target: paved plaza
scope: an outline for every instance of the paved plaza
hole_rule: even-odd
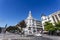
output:
[[[33,36],[29,37],[24,37],[20,35],[16,34],[0,34],[0,40],[60,40],[60,37],[58,36],[51,36],[43,34],[42,37],[37,37]]]

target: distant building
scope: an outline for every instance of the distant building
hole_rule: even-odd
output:
[[[54,23],[58,23],[56,22],[60,21],[60,11],[56,11],[58,12],[55,12],[49,15],[50,16],[43,15],[41,16],[42,26],[44,30],[44,23],[48,21],[52,23],[54,26]]]
[[[25,29],[25,33],[28,34],[34,34],[39,32],[40,30],[41,32],[42,26],[41,21],[34,19],[31,14],[31,11],[29,11],[29,15],[28,16],[25,20],[27,27]]]

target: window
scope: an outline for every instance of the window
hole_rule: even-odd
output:
[[[35,29],[35,27],[32,28]]]
[[[33,30],[33,32],[36,32],[36,30]]]
[[[55,18],[54,20],[54,16],[52,16],[54,22],[56,23]]]
[[[59,21],[57,15],[55,15],[55,16],[57,20],[58,21]]]
[[[51,20],[48,21],[51,22]]]
[[[28,30],[31,30],[31,28],[30,26]]]
[[[60,14],[57,15],[60,17]]]
[[[50,19],[50,17],[47,18]]]

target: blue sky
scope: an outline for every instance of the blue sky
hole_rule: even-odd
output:
[[[48,15],[59,10],[60,10],[60,0],[0,0],[0,26],[4,27],[5,24],[8,24],[8,26],[11,25],[15,25],[22,20],[26,19],[26,18],[28,15],[29,10],[33,11],[32,12],[32,16],[37,19],[40,20],[41,14],[43,13],[47,15]]]

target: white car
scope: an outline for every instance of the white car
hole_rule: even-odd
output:
[[[42,34],[38,33],[36,34],[34,35],[36,36],[42,36]]]

